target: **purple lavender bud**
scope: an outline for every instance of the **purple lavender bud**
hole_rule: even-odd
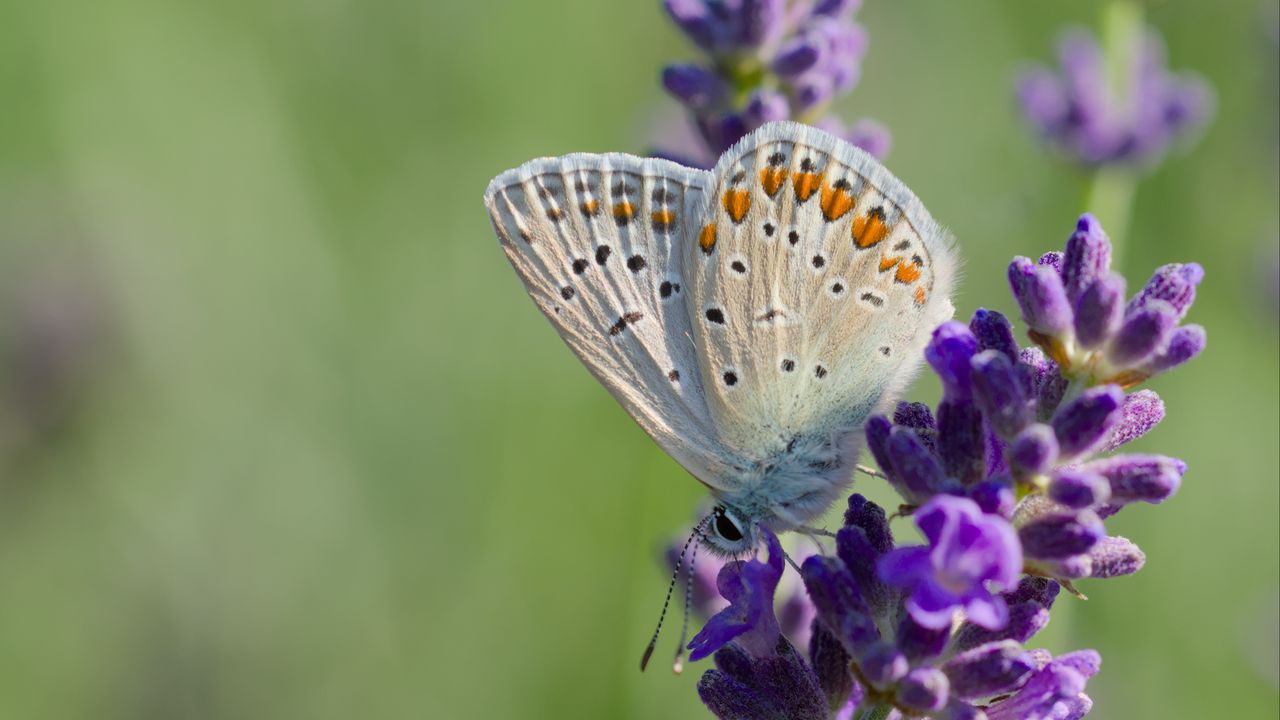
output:
[[[1090,462],[1080,467],[1081,471],[1099,474],[1110,483],[1110,503],[1120,505],[1136,502],[1160,503],[1174,494],[1180,485],[1182,476],[1185,472],[1185,465],[1174,458],[1155,455],[1122,455]]]
[[[753,671],[753,658],[742,648],[735,643],[731,643],[718,649],[713,657],[717,669],[740,681],[749,684],[754,684]]]
[[[893,549],[894,543],[889,523],[883,508],[858,493],[853,493],[848,498],[846,510],[844,514],[844,525],[860,527],[865,533],[868,540],[878,553],[883,554]]]
[[[692,108],[701,109],[711,106],[723,94],[724,86],[719,77],[699,66],[688,64],[672,64],[662,70],[662,84],[672,95]]]
[[[894,424],[920,430],[933,430],[936,426],[929,406],[925,403],[904,401],[899,403],[895,409],[893,421]]]
[[[1014,438],[1010,447],[1010,458],[1016,468],[1027,473],[1037,474],[1047,471],[1057,459],[1059,452],[1058,440],[1051,427],[1042,423],[1037,423],[1026,428]]]
[[[1051,514],[1038,517],[1017,529],[1024,554],[1031,558],[1052,560],[1061,559],[1088,552],[1106,533],[1102,521],[1091,511],[1084,511],[1077,514]]]
[[[713,669],[705,672],[698,682],[697,691],[700,698],[709,710],[719,718],[729,718],[737,720],[772,720],[778,716],[753,689],[739,680],[722,671]]]
[[[1178,317],[1171,305],[1160,300],[1148,300],[1145,304],[1128,313],[1121,327],[1113,338],[1107,351],[1108,360],[1117,367],[1128,367],[1140,364],[1166,346],[1178,322]]]
[[[951,636],[951,627],[928,628],[914,621],[908,613],[904,613],[900,616],[894,643],[913,664],[934,658],[942,654],[946,649]]]
[[[956,478],[964,485],[972,485],[983,478],[986,465],[984,439],[983,417],[975,403],[968,399],[945,399],[938,404],[938,423],[935,446],[946,477]],[[944,485],[938,484],[934,490],[941,490]]]
[[[807,590],[816,608],[818,617],[830,631],[852,655],[858,655],[881,640],[880,634],[869,614],[869,610],[854,580],[840,560],[816,555],[807,559],[801,566],[801,573]]]
[[[753,672],[757,692],[774,711],[784,710],[787,717],[799,720],[828,720],[827,700],[819,684],[817,677],[805,662],[803,658],[785,638],[780,638],[774,654],[753,661]]]
[[[1033,662],[1019,643],[1007,640],[993,643],[960,653],[943,664],[941,668],[949,679],[952,694],[960,699],[975,700],[1011,692],[1017,689],[1024,679],[1036,670]]]
[[[994,477],[973,485],[969,490],[968,495],[986,514],[995,515],[1008,519],[1012,517],[1017,502],[1011,479],[1007,477]]]
[[[1051,499],[1069,508],[1076,509],[1088,508],[1105,503],[1111,497],[1110,484],[1107,478],[1092,472],[1088,472],[1075,468],[1068,468],[1055,471],[1049,485],[1048,494]]]
[[[925,350],[925,358],[939,376],[944,386],[944,393],[947,397],[957,399],[969,398],[971,390],[971,372],[970,361],[978,351],[977,339],[967,327],[957,321],[947,321],[934,330],[930,341]]]
[[[856,526],[845,526],[837,532],[837,555],[844,564],[856,583],[872,615],[884,614],[897,599],[895,594],[881,582],[875,571],[876,564],[883,553],[874,546],[863,528]]]
[[[1171,369],[1186,362],[1200,353],[1206,347],[1207,339],[1204,328],[1199,325],[1187,325],[1174,330],[1170,336],[1166,347],[1145,363],[1143,369],[1147,374],[1151,375]]]
[[[1110,269],[1111,245],[1107,236],[1095,218],[1087,212],[1078,219],[1076,229],[1067,242],[1062,259],[1061,272],[1064,288],[1068,299],[1073,302],[1077,301],[1086,289]]]
[[[959,651],[1006,639],[1024,643],[1049,624],[1051,611],[1045,605],[1029,601],[1009,604],[1009,620],[1006,626],[999,630],[989,630],[973,623],[962,623],[953,640],[953,646]]]
[[[974,314],[969,324],[969,328],[977,339],[981,350],[996,350],[1008,357],[1012,361],[1017,361],[1019,354],[1018,345],[1014,337],[1011,324],[1003,314],[996,311],[979,308]]]
[[[896,693],[897,703],[913,710],[924,712],[932,712],[942,709],[947,703],[950,693],[950,684],[946,675],[940,670],[933,668],[918,668],[908,673],[899,684]]]
[[[975,401],[993,427],[1002,437],[1009,438],[1017,434],[1033,420],[1033,410],[1024,394],[1021,380],[1016,373],[1013,362],[1005,355],[995,350],[987,350],[975,355],[971,362],[973,390]]]
[[[888,439],[893,425],[888,419],[881,415],[875,415],[868,419],[864,426],[864,432],[867,442],[867,446],[877,464],[893,484],[899,484],[893,474],[892,464],[888,449]]]
[[[734,14],[737,26],[736,39],[739,46],[749,48],[756,48],[776,38],[783,29],[786,0],[741,0],[741,7]]]
[[[1062,267],[1062,253],[1055,251],[1050,251],[1041,255],[1036,264],[1039,266],[1046,266],[1051,267],[1056,271],[1061,273]]]
[[[895,647],[886,643],[881,643],[871,648],[858,659],[859,669],[865,678],[872,686],[882,689],[891,686],[907,674],[910,668],[907,658]]]
[[[1123,320],[1125,284],[1123,277],[1113,273],[1104,273],[1095,279],[1080,292],[1076,298],[1074,310],[1076,340],[1083,348],[1090,349],[1100,346],[1119,329]]]
[[[790,41],[781,48],[773,61],[772,66],[775,73],[785,77],[792,77],[797,76],[811,69],[817,62],[821,55],[821,50],[809,36],[801,36]]]
[[[1124,393],[1115,385],[1105,385],[1087,389],[1073,400],[1058,409],[1050,422],[1058,439],[1061,457],[1072,458],[1088,452],[1102,443],[1123,418]]]
[[[1038,346],[1022,349],[1019,356],[1020,362],[1031,375],[1031,387],[1036,403],[1039,418],[1044,421],[1057,409],[1068,384],[1057,364],[1050,360]]]
[[[1146,434],[1164,418],[1165,412],[1164,405],[1159,396],[1152,390],[1141,390],[1127,396],[1122,410],[1123,418],[1113,431],[1107,441],[1099,450],[1103,452],[1117,448]]]
[[[887,127],[874,120],[864,118],[854,122],[845,135],[845,139],[851,144],[863,150],[874,157],[883,160],[890,153],[892,142],[892,137]]]
[[[1072,311],[1064,290],[1061,277],[1054,267],[1043,265],[1034,265],[1027,257],[1016,257],[1009,267],[1008,278],[1014,295],[1020,307],[1024,320],[1031,329],[1048,336],[1061,336],[1071,329]]]
[[[710,52],[716,49],[717,30],[720,24],[711,14],[704,0],[662,0],[666,11],[679,28],[699,47]]]
[[[787,99],[784,95],[775,91],[764,89],[760,89],[753,92],[750,96],[744,111],[744,115],[750,124],[758,126],[770,122],[785,120],[790,117],[790,111]]]
[[[1180,321],[1194,300],[1197,285],[1202,281],[1204,274],[1203,267],[1196,263],[1163,265],[1156,270],[1144,288],[1131,300],[1127,309],[1127,314],[1131,314],[1155,301],[1164,301],[1170,305]]]
[[[1007,602],[1011,604],[1030,602],[1038,604],[1046,608],[1052,607],[1061,590],[1060,584],[1047,578],[1024,576],[1019,582],[1018,586],[1012,590],[1003,594]]]
[[[1092,563],[1091,577],[1102,579],[1132,574],[1141,569],[1145,563],[1145,555],[1135,544],[1123,537],[1104,537],[1088,552]]]
[[[895,427],[890,433],[887,448],[894,475],[898,478],[910,495],[909,499],[925,498],[935,493],[937,489],[943,486],[946,476],[938,460],[924,445],[917,434],[909,428]]]
[[[814,620],[809,647],[810,661],[819,683],[827,699],[829,709],[835,710],[843,706],[854,689],[855,683],[849,669],[850,657],[838,640],[825,627],[821,622]]]

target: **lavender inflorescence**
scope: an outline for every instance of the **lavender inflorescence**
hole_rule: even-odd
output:
[[[1203,328],[1181,324],[1204,273],[1197,264],[1165,265],[1134,295],[1126,300],[1124,280],[1109,270],[1110,242],[1096,221],[1085,214],[1061,251],[1011,262],[1008,279],[1032,345],[1020,348],[1012,323],[998,311],[979,309],[967,324],[949,320],[934,331],[925,358],[943,382],[943,397],[936,407],[902,402],[891,417],[875,416],[865,426],[867,444],[887,481],[904,499],[897,512],[911,516],[927,542],[920,546],[897,546],[885,510],[856,493],[850,497],[833,555],[817,554],[802,562],[801,575],[814,618],[806,633],[797,631],[794,593],[788,593],[782,622],[775,612],[775,590],[783,575],[783,554],[777,539],[766,533],[766,558],[729,562],[718,569],[719,591],[725,601],[689,645],[692,660],[714,655],[717,668],[705,672],[698,687],[704,703],[720,718],[1080,718],[1093,706],[1084,687],[1101,662],[1091,649],[1054,657],[1025,645],[1046,623],[1061,588],[1079,595],[1075,582],[1128,575],[1142,568],[1146,557],[1131,540],[1106,533],[1105,520],[1131,503],[1161,503],[1177,491],[1187,467],[1175,457],[1112,452],[1150,431],[1164,416],[1164,404],[1154,391],[1133,389],[1147,378],[1184,363],[1205,347]]]
[[[706,166],[743,136],[767,122],[792,119],[818,126],[853,143],[879,158],[888,153],[890,139],[886,128],[872,120],[861,120],[848,127],[828,110],[833,100],[853,90],[859,80],[861,62],[868,45],[867,31],[852,19],[862,0],[822,0],[789,4],[786,0],[663,0],[670,18],[706,57],[703,63],[677,63],[663,69],[663,87],[687,109],[705,147],[693,157],[659,151],[689,165]]]
[[[1163,40],[1154,29],[1139,26],[1122,51],[1108,55],[1093,34],[1081,27],[1065,31],[1058,42],[1059,70],[1037,66],[1023,73],[1017,87],[1018,103],[1026,119],[1043,138],[1081,166],[1096,167],[1107,165],[1151,165],[1157,163],[1172,145],[1199,133],[1213,113],[1214,96],[1209,86],[1198,74],[1169,72]]]

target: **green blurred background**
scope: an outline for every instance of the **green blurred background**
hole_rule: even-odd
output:
[[[49,2],[0,7],[0,718],[701,718],[695,672],[635,671],[666,587],[656,548],[687,521],[702,492],[585,373],[528,301],[493,239],[480,197],[490,177],[531,157],[576,151],[644,150],[673,108],[656,83],[661,64],[694,56],[652,0],[624,2],[256,0]],[[1276,717],[1279,501],[1277,316],[1267,285],[1277,254],[1277,68],[1275,2],[1168,2],[1149,5],[1148,18],[1168,36],[1174,68],[1201,70],[1218,89],[1218,115],[1199,145],[1170,159],[1140,187],[1123,269],[1134,287],[1159,263],[1197,259],[1208,272],[1190,319],[1209,327],[1210,349],[1190,365],[1153,383],[1170,415],[1139,447],[1183,456],[1191,466],[1182,490],[1167,506],[1129,509],[1110,524],[1148,551],[1149,567],[1130,579],[1083,583],[1089,602],[1063,597],[1042,643],[1055,651],[1094,646],[1105,661],[1091,688],[1099,718]],[[873,38],[862,85],[838,110],[882,119],[895,134],[889,164],[957,234],[967,266],[957,303],[962,317],[981,305],[1012,311],[1002,274],[1009,257],[1061,247],[1080,208],[1085,178],[1042,150],[1014,114],[1010,84],[1023,59],[1047,60],[1061,24],[1097,20],[1097,2],[869,2],[859,16]],[[938,387],[924,379],[912,396],[933,400]],[[859,486],[884,501],[890,496],[865,479]]]

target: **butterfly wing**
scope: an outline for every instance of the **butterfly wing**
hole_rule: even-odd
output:
[[[842,486],[848,482],[856,443],[841,442],[902,389],[916,371],[930,331],[954,312],[949,298],[956,262],[948,236],[907,188],[868,154],[826,133],[795,123],[776,123],[750,134],[722,157],[714,171],[714,187],[708,194],[698,242],[686,247],[684,262],[694,320],[692,334],[703,354],[707,404],[723,444],[769,465],[798,448]]]
[[[681,249],[695,240],[711,175],[666,161],[619,154],[595,155],[579,154],[531,161],[492,180],[484,198],[501,245],[532,299],[586,366],[663,449],[699,479],[715,488],[732,461],[728,449],[718,442],[715,421],[708,408],[686,305],[689,293]]]

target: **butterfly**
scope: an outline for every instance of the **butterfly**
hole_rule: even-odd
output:
[[[716,504],[702,539],[712,550],[731,557],[753,549],[760,531],[805,531],[850,486],[866,419],[896,399],[918,370],[929,332],[955,312],[950,297],[957,261],[952,240],[909,189],[867,153],[821,130],[795,123],[770,123],[747,135],[721,157],[712,171],[687,168],[669,161],[621,154],[578,154],[533,160],[494,178],[484,199],[501,246],[532,299],[571,349],[653,440],[710,490]]]

